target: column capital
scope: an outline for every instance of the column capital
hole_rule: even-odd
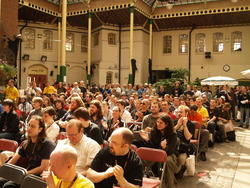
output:
[[[92,18],[93,14],[92,12],[88,12],[88,18]]]
[[[57,22],[62,22],[62,18],[61,17],[57,17]]]
[[[135,7],[134,6],[130,6],[129,9],[130,13],[134,13]]]

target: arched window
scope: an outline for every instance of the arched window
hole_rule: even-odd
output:
[[[113,72],[110,72],[110,71],[106,73],[106,84],[110,84],[113,83]]]
[[[74,49],[74,34],[72,33],[67,33],[66,36],[66,51],[68,51],[72,52]]]
[[[203,33],[197,33],[195,37],[195,43],[196,53],[204,53],[205,51],[205,39],[206,35]]]
[[[186,34],[180,34],[179,37],[179,53],[188,53],[188,35]]]
[[[31,28],[25,28],[23,32],[23,36],[24,48],[29,49],[35,49],[35,30]]]
[[[213,52],[223,52],[224,50],[224,46],[223,33],[219,32],[215,33],[213,35]]]
[[[167,35],[163,37],[163,52],[164,54],[168,54],[172,52],[172,36],[171,35]]]
[[[236,32],[232,32],[231,37],[231,47],[232,51],[242,51],[242,32],[238,31],[234,31]]]
[[[114,33],[108,33],[108,44],[112,45],[116,45],[116,34]]]
[[[49,30],[45,30],[44,33],[44,34],[43,49],[48,50],[52,50],[53,46],[53,32]]]

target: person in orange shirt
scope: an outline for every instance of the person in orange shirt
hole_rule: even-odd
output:
[[[205,161],[206,161],[206,153],[208,149],[209,133],[209,132],[206,127],[206,126],[203,125],[203,121],[204,123],[202,116],[199,112],[197,112],[198,107],[196,105],[192,105],[191,104],[190,109],[188,116],[188,120],[197,122],[201,124],[202,126],[202,128],[200,130],[200,137],[199,156],[200,160]]]

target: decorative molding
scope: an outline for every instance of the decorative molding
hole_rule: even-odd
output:
[[[173,18],[180,17],[194,16],[201,15],[221,14],[225,13],[242,12],[250,11],[250,6],[240,6],[236,7],[220,8],[209,9],[195,10],[191,11],[175,12],[170,13],[166,14],[153,15],[152,18],[155,19]]]
[[[57,12],[58,11],[51,10],[42,6],[35,4],[31,2],[29,2],[25,0],[17,0],[19,1],[19,5],[21,5],[26,6],[39,11],[44,13],[52,15],[52,16],[61,17],[61,13]]]

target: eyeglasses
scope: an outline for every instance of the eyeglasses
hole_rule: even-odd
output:
[[[67,134],[67,137],[74,137],[78,135],[80,133],[75,133],[77,134]]]

